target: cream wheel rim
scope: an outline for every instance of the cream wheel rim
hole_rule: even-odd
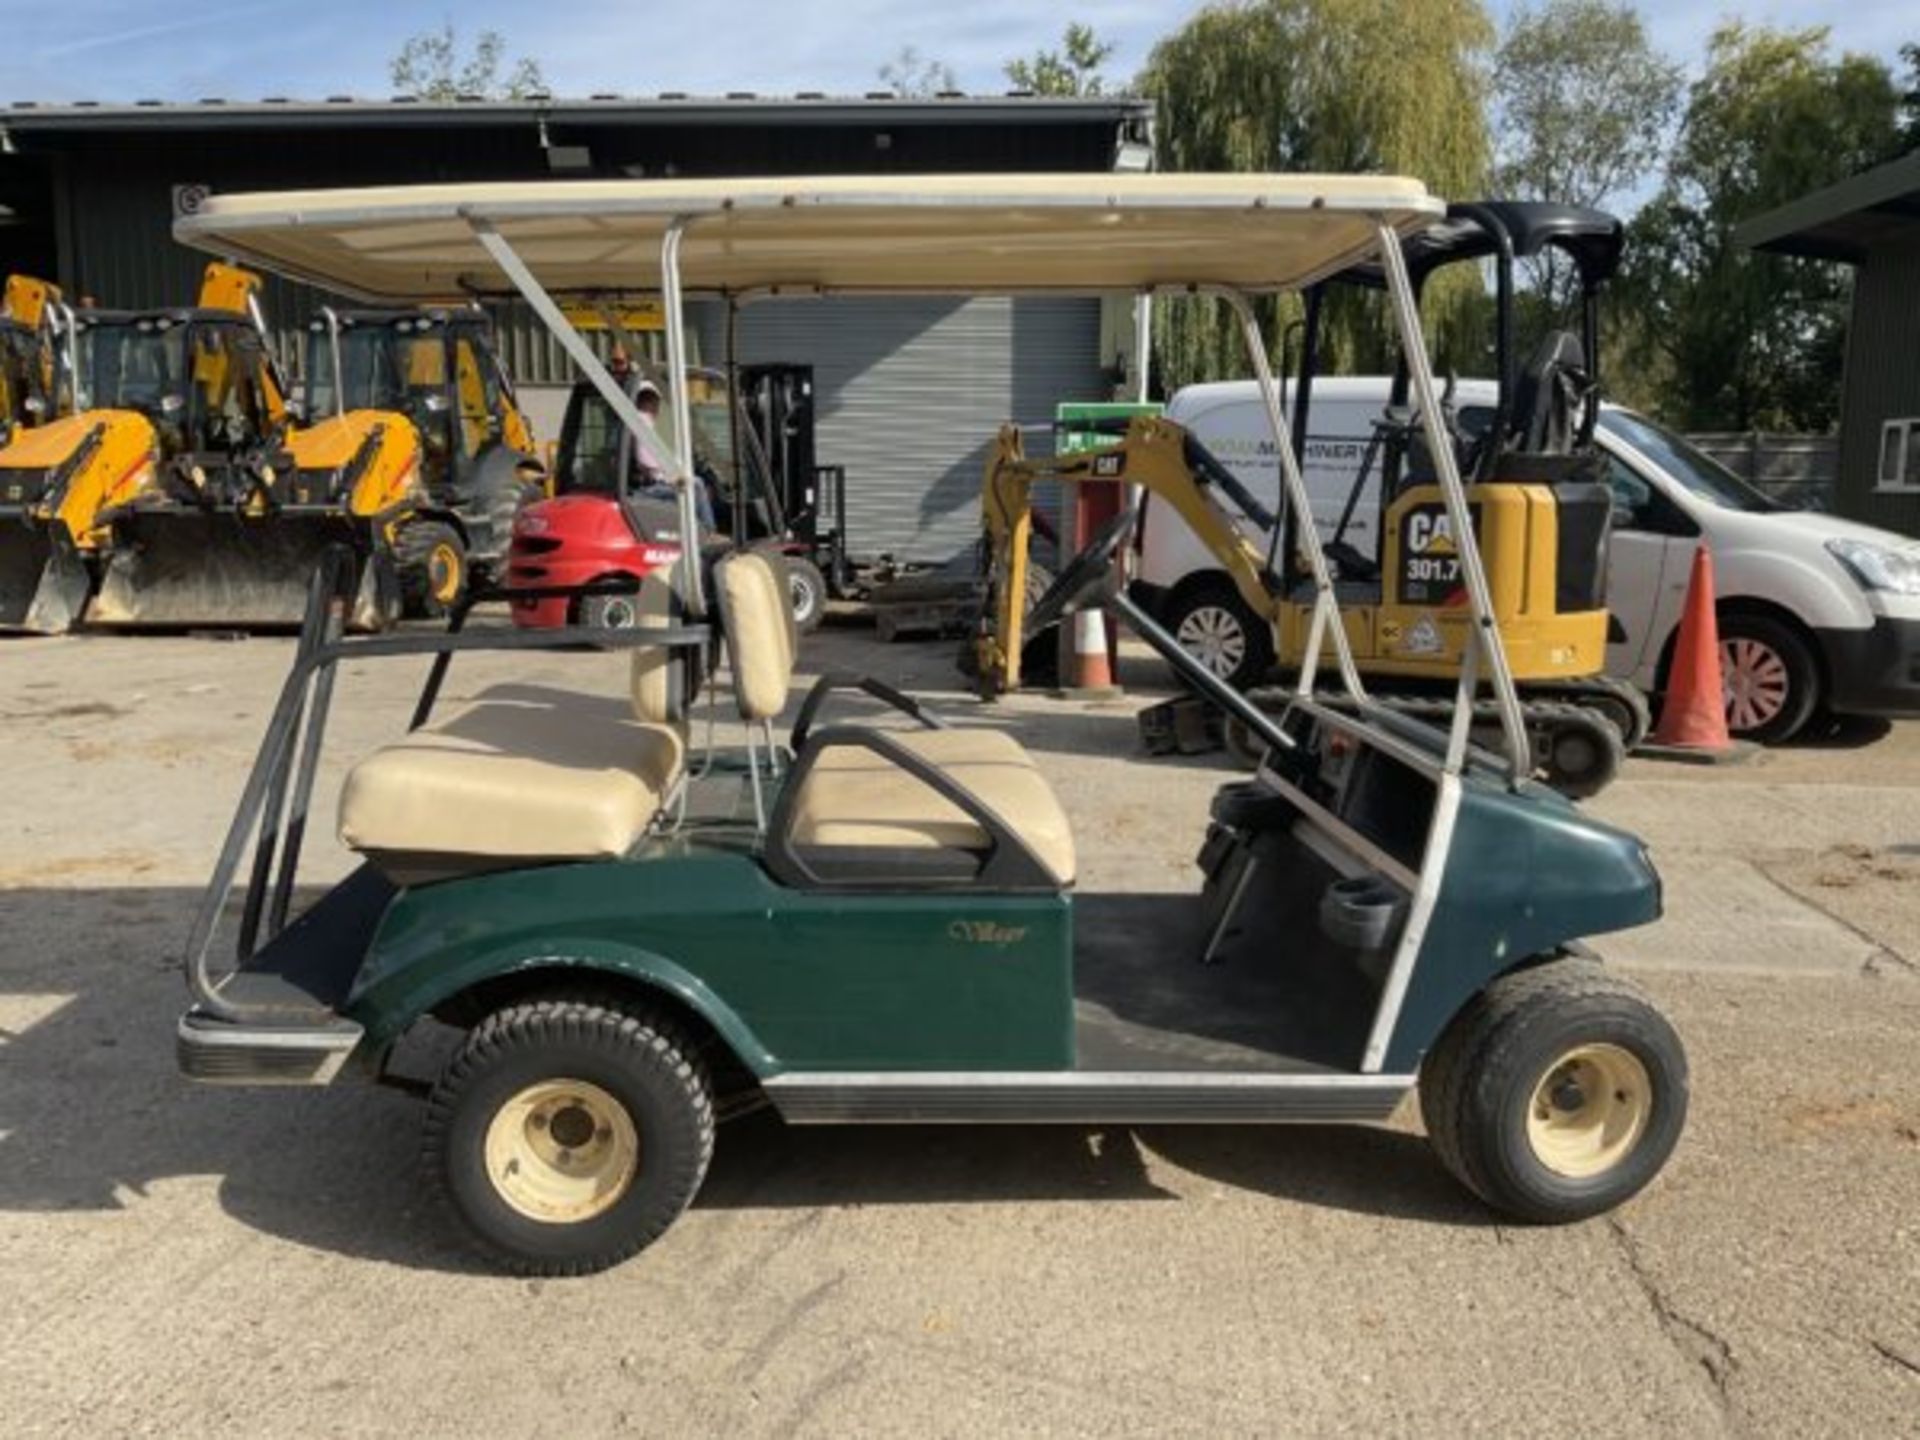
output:
[[[599,1085],[573,1079],[550,1079],[528,1085],[498,1108],[485,1135],[485,1156],[489,1179],[503,1200],[524,1217],[548,1224],[578,1224],[608,1212],[629,1190],[639,1167],[639,1138],[628,1109]]]
[[[1646,1130],[1652,1106],[1652,1081],[1642,1060],[1624,1048],[1607,1042],[1582,1045],[1565,1053],[1549,1067],[1532,1093],[1528,1114],[1528,1140],[1537,1159],[1551,1172],[1570,1179],[1588,1179],[1608,1172],[1630,1154]]]

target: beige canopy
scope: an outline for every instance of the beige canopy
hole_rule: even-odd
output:
[[[494,227],[550,293],[645,293],[661,289],[661,243],[676,218],[686,222],[679,263],[686,293],[1095,292],[1209,284],[1255,291],[1292,288],[1339,268],[1374,247],[1380,222],[1404,231],[1425,225],[1445,207],[1417,181],[1394,177],[1266,174],[1038,174],[746,179],[524,182],[276,192],[216,196],[174,225],[178,240],[375,302],[423,303],[519,293],[475,234],[475,221]]]

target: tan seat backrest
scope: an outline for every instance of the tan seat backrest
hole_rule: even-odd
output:
[[[725,627],[740,717],[749,721],[772,720],[784,710],[795,667],[796,645],[787,587],[773,560],[762,553],[748,551],[730,555],[715,566],[715,586]]]
[[[640,721],[679,728],[685,726],[688,704],[685,652],[664,646],[640,648],[631,653],[630,684],[634,713]],[[678,620],[678,598],[665,571],[652,571],[643,579],[635,601],[639,628],[671,628]]]

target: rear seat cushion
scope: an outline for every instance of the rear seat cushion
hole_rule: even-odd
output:
[[[382,748],[352,768],[341,795],[339,837],[350,848],[378,853],[462,855],[559,859],[610,857],[626,853],[647,830],[683,761],[683,740],[674,728],[632,720],[626,705],[529,686],[510,686],[488,695],[448,720]]]
[[[961,809],[885,757],[855,745],[824,748],[793,802],[791,840],[798,846],[986,849],[985,831]],[[890,736],[936,766],[1003,819],[1026,844],[1061,886],[1072,884],[1077,868],[1071,827],[1055,795],[1023,746],[1003,732],[983,729],[888,731]]]

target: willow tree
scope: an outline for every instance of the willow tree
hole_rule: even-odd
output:
[[[1205,8],[1153,49],[1137,87],[1156,101],[1159,163],[1167,170],[1378,172],[1414,176],[1440,195],[1469,196],[1482,191],[1490,158],[1484,104],[1495,29],[1480,0],[1231,0]],[[1167,390],[1191,381],[1245,374],[1246,362],[1230,318],[1216,301],[1187,300],[1159,306],[1155,340],[1161,382]],[[1338,295],[1327,305],[1322,369],[1379,370],[1390,362],[1390,328],[1382,304],[1368,296]],[[1444,276],[1430,290],[1425,308],[1444,362],[1476,367],[1481,356],[1467,315],[1479,290],[1476,276]],[[1297,300],[1260,307],[1270,345],[1278,345],[1298,310]]]

